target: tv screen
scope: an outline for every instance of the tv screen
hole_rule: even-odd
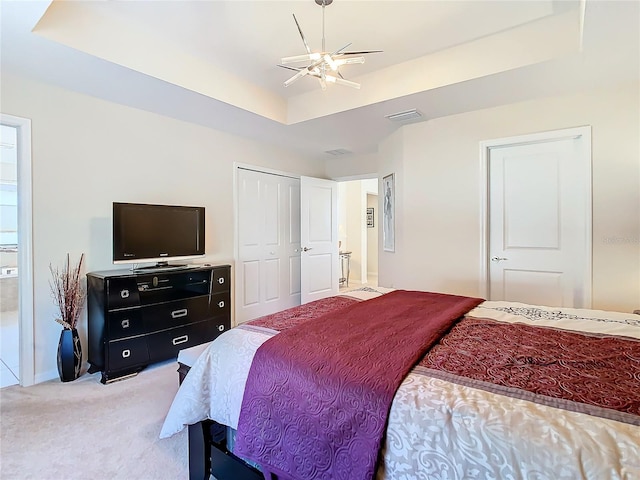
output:
[[[164,265],[169,259],[180,259],[204,256],[205,252],[205,207],[179,206],[146,204],[113,202],[113,263],[134,263],[154,261]]]

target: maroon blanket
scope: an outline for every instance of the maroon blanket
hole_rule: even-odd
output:
[[[278,474],[280,478],[305,479],[324,478],[356,480],[373,478],[392,399],[403,378],[433,344],[466,312],[480,303],[481,299],[431,293],[398,290],[374,299],[355,304],[284,331],[265,342],[257,351],[248,376],[238,427],[235,453],[259,463],[264,471]]]
[[[504,323],[488,319],[466,318],[456,324],[441,342],[432,348],[418,364],[430,370],[428,374],[467,385],[548,405],[586,413],[640,426],[640,342],[636,339],[576,332],[515,323]],[[456,377],[440,375],[436,372],[446,372]]]
[[[288,329],[315,318],[321,315],[325,315],[362,301],[354,298],[338,296],[334,296],[321,299],[258,318],[244,324],[245,325],[255,326],[272,329],[280,332]]]

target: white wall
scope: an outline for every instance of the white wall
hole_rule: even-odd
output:
[[[380,252],[380,285],[474,295],[480,295],[479,271],[480,261],[480,176],[479,141],[585,125],[592,125],[593,192],[593,308],[631,311],[640,305],[640,85],[635,82],[614,88],[530,101],[442,118],[407,126],[384,141],[380,148],[380,177],[395,171],[396,199],[396,253]]]
[[[362,202],[362,192],[361,194],[362,182],[359,180],[346,182],[346,195],[345,199],[347,203],[346,207],[347,219],[347,250],[352,252],[350,259],[350,281],[362,282],[362,270],[363,254],[362,243],[363,239],[362,235],[363,231],[362,223],[364,214]]]
[[[379,153],[378,192],[382,191],[382,179],[390,173],[394,173],[394,185],[396,193],[394,226],[395,232],[395,252],[403,251],[404,227],[404,219],[402,214],[404,207],[403,195],[398,194],[403,191],[403,176],[404,128],[402,128],[392,134],[380,144]],[[379,252],[378,261],[378,284],[381,286],[401,288],[404,273],[397,268],[396,263],[398,259],[395,253],[383,252],[383,228],[378,228],[378,237]],[[380,194],[378,198],[378,210],[382,212],[384,195]],[[383,221],[382,213],[379,219]]]
[[[367,270],[368,276],[372,276],[377,277],[378,273],[378,235],[379,221],[378,194],[371,194],[367,193],[367,208],[373,208],[374,228],[367,227]],[[377,181],[375,186],[377,192]]]
[[[36,382],[56,377],[56,351],[60,327],[54,320],[56,312],[49,290],[49,264],[61,265],[68,251],[74,261],[84,252],[86,256],[86,271],[115,268],[111,261],[111,210],[113,201],[199,205],[206,206],[206,262],[233,263],[233,161],[313,176],[324,176],[324,166],[304,159],[285,151],[203,127],[93,98],[22,78],[3,74],[1,86],[2,112],[32,120],[33,190],[33,247],[35,366]],[[83,313],[79,328],[86,356],[86,313]]]
[[[325,159],[325,174],[327,178],[338,180],[353,180],[359,178],[372,177],[377,174],[379,167],[379,154],[365,154],[363,155],[350,155],[333,157]]]

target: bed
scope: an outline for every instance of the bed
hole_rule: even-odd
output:
[[[383,301],[411,303],[415,293],[378,288],[364,288],[257,319],[227,331],[209,345],[178,358],[189,369],[166,417],[160,437],[167,437],[189,427],[191,478],[208,478],[211,471],[218,478],[261,478],[259,471],[285,478],[465,479],[470,478],[577,479],[640,479],[640,315],[477,300],[463,307],[465,312],[439,328],[438,336],[417,358],[399,380],[384,413],[382,436],[371,435],[371,418],[378,418],[372,403],[354,406],[353,423],[367,432],[349,432],[349,445],[334,447],[342,441],[346,423],[343,413],[351,408],[351,400],[323,419],[318,417],[301,426],[305,408],[323,416],[334,400],[328,399],[319,414],[317,397],[332,396],[314,386],[312,395],[293,391],[300,381],[280,367],[280,356],[268,364],[268,347],[296,336],[315,338],[314,324],[350,325],[356,312],[370,312],[364,321],[374,323],[377,311],[384,316]],[[384,352],[370,367],[387,357],[394,360],[381,367],[392,369],[406,342],[393,343],[394,330],[384,342],[371,333],[375,346],[367,349]],[[360,469],[365,462],[354,453],[368,452],[365,439],[378,448],[367,455],[375,470]],[[388,307],[398,318],[406,316],[395,302]],[[362,343],[349,336],[346,343]],[[333,424],[340,424],[340,439]],[[327,350],[326,342],[313,342]],[[371,398],[367,389],[359,396]],[[426,312],[423,306],[410,311]]]

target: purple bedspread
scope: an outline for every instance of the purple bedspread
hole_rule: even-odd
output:
[[[409,371],[452,325],[462,315],[480,303],[481,299],[433,293],[398,290],[377,298],[355,304],[309,321],[281,333],[266,341],[257,351],[248,376],[238,426],[235,453],[260,464],[264,471],[277,474],[280,479],[369,479],[373,478],[392,400],[399,385]]]

